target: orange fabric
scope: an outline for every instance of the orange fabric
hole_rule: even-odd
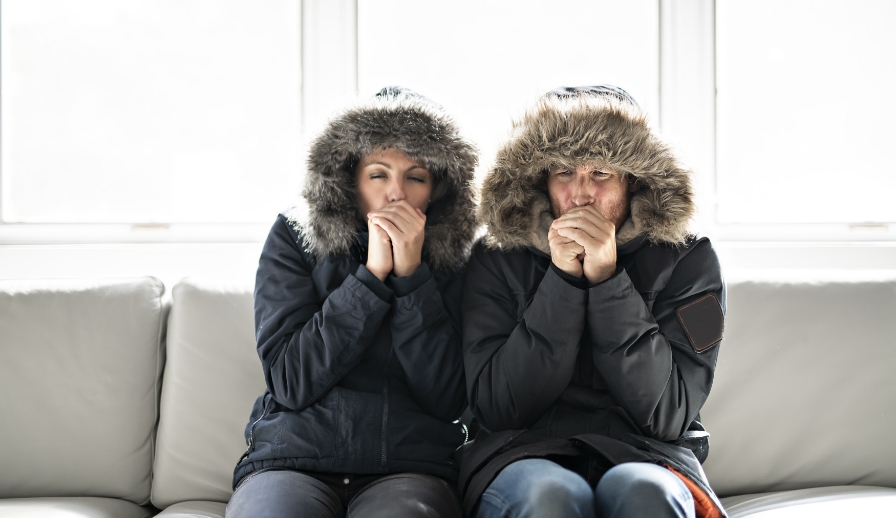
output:
[[[713,501],[703,490],[687,477],[668,466],[664,466],[670,471],[678,477],[686,486],[691,493],[695,504],[695,513],[698,518],[722,518],[723,514]]]

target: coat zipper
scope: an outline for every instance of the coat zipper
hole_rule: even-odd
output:
[[[383,396],[384,400],[383,407],[382,430],[382,467],[386,468],[387,462],[387,431],[388,409],[388,379],[386,379],[383,391]]]
[[[384,381],[383,392],[383,406],[382,429],[382,440],[381,449],[382,447],[381,457],[382,467],[386,469],[387,463],[387,428],[389,404],[388,396],[389,392],[389,382],[388,367],[391,360],[393,350],[390,347],[384,370],[383,381]]]
[[[263,411],[260,417],[253,422],[250,428],[250,432],[249,437],[247,440],[247,450],[243,455],[238,462],[240,462],[244,459],[248,457],[250,451],[254,451],[254,431],[257,424],[266,416],[268,410],[270,399],[264,403],[263,407]]]

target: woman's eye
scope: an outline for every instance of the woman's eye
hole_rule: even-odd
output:
[[[369,176],[370,179],[375,179],[384,178],[387,176],[381,173],[371,173]]]
[[[609,173],[608,173],[601,171],[594,171],[592,174],[597,177],[600,178],[605,178],[609,176]]]
[[[425,181],[423,178],[415,177],[409,177],[410,180],[419,183],[425,183]]]
[[[572,173],[569,171],[560,171],[556,173],[558,177],[559,176],[568,176]]]

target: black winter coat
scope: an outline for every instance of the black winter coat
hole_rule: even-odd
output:
[[[697,303],[694,308],[720,312],[714,322],[720,337],[725,291],[716,255],[707,238],[689,240],[686,246],[650,245],[642,236],[618,247],[617,274],[592,288],[552,266],[550,257],[535,248],[504,252],[476,246],[468,268],[463,306],[464,356],[471,410],[484,427],[473,442],[463,447],[460,485],[468,512],[493,478],[506,465],[521,458],[554,455],[605,455],[621,463],[624,459],[669,464],[710,489],[692,449],[705,457],[707,438],[696,418],[710,391],[718,349],[716,339],[693,343],[685,326],[690,324],[692,333],[707,333],[707,323],[681,317],[681,309]],[[574,438],[580,448],[570,450],[570,442],[553,440]],[[605,437],[623,442],[606,442]]]
[[[248,450],[234,472],[234,487],[245,475],[262,468],[275,467],[322,472],[369,474],[411,471],[427,473],[451,480],[457,479],[452,453],[465,439],[465,428],[457,421],[466,404],[459,336],[459,312],[463,272],[432,274],[424,262],[412,276],[401,278],[390,276],[384,284],[366,269],[366,234],[350,254],[318,260],[301,248],[302,239],[281,214],[274,225],[262,251],[256,282],[255,309],[258,348],[268,390],[256,400],[245,434]]]
[[[466,406],[459,322],[463,275],[477,227],[472,179],[477,160],[475,148],[460,135],[457,127],[438,105],[417,94],[394,86],[334,117],[311,145],[303,192],[308,214],[292,210],[278,217],[265,244],[259,263],[255,291],[256,340],[267,389],[255,404],[245,430],[248,449],[234,470],[234,488],[245,475],[263,468],[280,467],[303,471],[363,474],[423,472],[454,481],[458,472],[451,453],[466,439],[466,429],[458,420]],[[385,284],[365,268],[368,234],[359,231],[354,166],[362,157],[382,148],[394,148],[424,163],[432,175],[433,191],[427,208],[421,267],[406,278],[387,277]]]
[[[560,459],[595,483],[606,469],[623,462],[651,462],[674,469],[694,493],[698,516],[725,516],[699,464],[707,456],[708,436],[699,421],[699,412],[710,392],[724,324],[725,290],[717,257],[708,239],[693,237],[688,225],[695,211],[691,174],[649,126],[646,115],[623,90],[604,86],[561,88],[549,93],[518,119],[483,182],[479,215],[488,228],[483,244],[475,248],[468,267],[463,305],[463,341],[467,388],[472,412],[484,428],[456,454],[461,465],[459,484],[466,512],[472,511],[481,495],[502,468],[527,456]],[[551,265],[548,231],[556,215],[547,189],[550,170],[581,167],[614,173],[610,176],[590,175],[588,182],[619,181],[631,194],[627,220],[615,230],[617,258],[615,275],[593,287]],[[612,191],[603,188],[579,193],[596,196]]]

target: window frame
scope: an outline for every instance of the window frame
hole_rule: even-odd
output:
[[[716,82],[716,33],[715,0],[660,0],[660,125],[663,135],[673,142],[694,170],[698,191],[697,204],[700,210],[697,228],[718,241],[745,242],[789,242],[806,243],[831,242],[847,243],[896,241],[896,225],[892,222],[841,223],[764,224],[723,223],[719,221],[717,189],[719,175],[717,159]]]
[[[357,0],[300,0],[300,17],[295,23],[299,24],[301,45],[300,54],[300,127],[303,136],[315,130],[333,110],[357,95]],[[3,172],[0,168],[0,245],[155,243],[250,243],[263,242],[276,215],[271,214],[271,223],[199,223],[181,222],[161,223],[153,222],[129,223],[45,223],[11,222],[3,220]]]
[[[896,224],[889,222],[871,222],[863,224],[727,224],[718,222],[716,143],[717,139],[716,106],[715,0],[659,0],[659,126],[663,135],[675,145],[695,174],[699,213],[696,228],[719,241],[744,242],[848,243],[896,241]],[[356,96],[358,87],[357,0],[301,1],[301,79],[301,126],[303,135],[314,133],[332,111]],[[2,221],[3,192],[0,180],[0,244],[136,243],[197,242],[256,242],[264,239],[269,225],[254,223],[159,224],[150,222],[136,224],[70,223],[23,223]]]

